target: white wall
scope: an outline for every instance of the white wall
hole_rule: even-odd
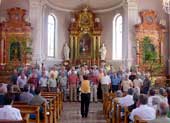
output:
[[[73,13],[67,12],[62,12],[58,10],[50,8],[48,6],[44,8],[44,14],[45,12],[44,18],[45,22],[44,23],[44,30],[45,30],[43,38],[44,39],[43,42],[42,47],[45,49],[47,49],[47,17],[49,13],[53,13],[57,17],[58,25],[58,38],[56,46],[57,47],[56,51],[56,55],[55,59],[51,59],[47,58],[47,55],[45,55],[46,59],[45,57],[46,60],[45,60],[47,64],[50,63],[50,64],[54,63],[59,62],[62,60],[63,60],[63,49],[64,43],[69,41],[69,35],[68,28],[71,21],[72,16],[73,18]],[[122,13],[122,8],[116,9],[118,10],[102,13],[97,13],[96,16],[100,18],[102,26],[102,36],[101,41],[105,43],[106,46],[108,51],[107,52],[106,60],[111,60],[112,58],[112,24],[114,15],[119,12],[120,13]],[[44,53],[47,54],[47,53],[48,52]]]
[[[29,0],[1,0],[0,9],[0,17],[8,17],[6,16],[7,14],[6,10],[11,8],[16,7],[22,8],[26,10],[27,10],[27,14],[28,16],[29,4]]]

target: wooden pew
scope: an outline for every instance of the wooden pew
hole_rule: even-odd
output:
[[[109,117],[110,119],[109,115],[110,117],[110,113],[112,109],[112,99],[110,99],[107,104],[106,111],[105,112],[105,116],[107,123],[109,123],[110,122]]]
[[[103,112],[105,116],[105,112],[107,111],[105,111],[107,106],[107,103],[109,98],[107,97],[109,97],[109,93],[105,93],[103,99]]]
[[[114,109],[113,102],[114,97],[115,99],[115,94],[113,93],[107,93],[109,94],[105,94],[104,103],[103,109],[104,108],[103,110],[105,111],[103,111],[106,119],[106,122],[109,123],[111,122],[110,115],[111,110]]]
[[[107,114],[111,111],[112,107],[112,100],[114,99],[115,95],[114,93],[107,93],[104,95],[103,106],[103,112],[106,118],[108,118],[109,114]]]
[[[25,102],[19,101],[15,101],[14,100],[13,105],[19,107],[21,105],[23,105],[21,107],[24,107],[25,105],[25,109],[23,108],[24,109],[24,113],[26,109],[30,107],[31,106],[38,106],[40,110],[40,106],[38,105],[30,105]],[[47,107],[45,103],[45,101],[42,105],[44,118],[41,122],[46,123],[47,123],[48,117],[47,111],[48,113]],[[31,121],[36,122],[37,120],[36,121],[33,119],[31,119]],[[40,120],[40,117],[41,116],[35,115],[39,117]],[[35,114],[34,112],[33,114]],[[21,108],[19,108],[19,109],[20,109]],[[39,111],[38,110],[38,112],[39,112]],[[36,116],[36,118],[37,118],[37,117]],[[39,120],[39,122],[40,122],[40,121]]]
[[[141,120],[141,118],[139,116],[135,115],[134,118],[134,123],[147,123],[147,121],[145,120]]]
[[[114,100],[114,104],[112,105],[114,110],[112,114],[112,123],[116,123],[117,119],[117,100]]]
[[[114,102],[114,113],[112,114],[114,114],[112,118],[114,119],[114,123],[121,123],[121,112],[122,108],[118,101],[118,100],[115,99]],[[112,123],[113,123],[113,122],[112,121]]]
[[[14,104],[13,107],[20,109],[21,113],[30,114],[35,114],[36,116],[36,118],[34,119],[29,119],[30,122],[40,123],[40,115],[39,114],[40,106],[25,105],[21,104],[22,105],[19,104]]]
[[[124,118],[124,123],[128,123],[128,121],[130,113],[128,109],[128,107],[124,107],[124,115],[125,113]]]
[[[41,95],[44,96],[56,96],[56,107],[57,119],[61,118],[60,117],[61,112],[62,108],[61,105],[62,107],[61,101],[62,101],[59,93],[53,92],[42,92]]]
[[[29,114],[21,114],[23,119],[24,120],[0,120],[0,123],[29,123]]]
[[[56,99],[57,97],[56,96],[48,95],[41,95],[48,100],[49,104],[49,110],[50,114],[48,119],[49,121],[49,122],[53,123],[54,120],[54,123],[58,122],[57,121],[57,116],[56,103]]]

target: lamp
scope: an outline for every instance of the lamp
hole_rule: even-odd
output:
[[[163,4],[162,2],[163,6],[163,10],[168,14],[170,14],[170,0],[163,0]]]

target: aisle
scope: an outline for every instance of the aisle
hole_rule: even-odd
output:
[[[106,123],[106,119],[105,121],[103,114],[102,113],[102,103],[90,103],[89,113],[87,118],[81,118],[80,107],[80,103],[76,102],[66,102],[68,103],[64,103],[64,108],[61,119],[59,123]]]

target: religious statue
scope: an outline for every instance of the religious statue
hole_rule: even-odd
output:
[[[106,47],[105,47],[104,43],[103,43],[101,48],[99,49],[100,55],[101,60],[105,60],[106,55],[107,51]]]
[[[65,43],[64,48],[64,58],[65,60],[69,60],[69,57],[70,49],[67,43]]]
[[[12,44],[11,42],[10,51],[10,61],[14,61],[12,60],[16,61],[16,60],[20,61],[21,59],[21,51],[20,47],[21,49],[20,44],[19,42],[13,42]]]

